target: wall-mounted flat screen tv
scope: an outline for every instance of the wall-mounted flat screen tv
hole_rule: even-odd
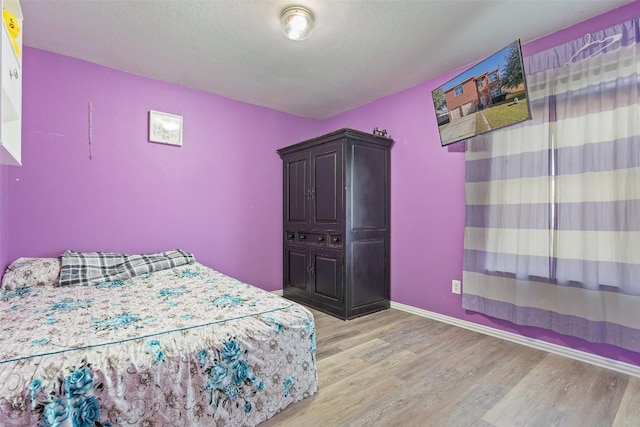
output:
[[[432,95],[441,143],[444,146],[530,119],[531,114],[522,57],[520,41],[517,40],[432,91]]]

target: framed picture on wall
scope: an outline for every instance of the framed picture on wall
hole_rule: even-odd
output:
[[[149,112],[149,141],[152,142],[180,146],[182,145],[182,126],[183,120],[182,116],[151,110]]]

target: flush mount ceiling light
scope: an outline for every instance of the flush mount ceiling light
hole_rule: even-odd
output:
[[[283,32],[285,36],[292,40],[303,40],[309,37],[313,28],[314,18],[311,11],[301,6],[292,6],[283,10],[280,21]]]

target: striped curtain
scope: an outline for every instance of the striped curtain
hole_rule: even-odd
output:
[[[466,212],[463,284],[463,308],[519,324],[544,328],[592,342],[607,343],[640,353],[640,115],[639,100],[640,20],[635,19],[525,58],[524,65],[533,120],[468,140],[466,151]]]

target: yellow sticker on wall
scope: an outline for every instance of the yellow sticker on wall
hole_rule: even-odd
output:
[[[19,22],[12,13],[5,9],[3,9],[3,18],[6,26],[15,52],[18,57],[22,56],[21,55],[20,49],[16,40],[21,30]]]

